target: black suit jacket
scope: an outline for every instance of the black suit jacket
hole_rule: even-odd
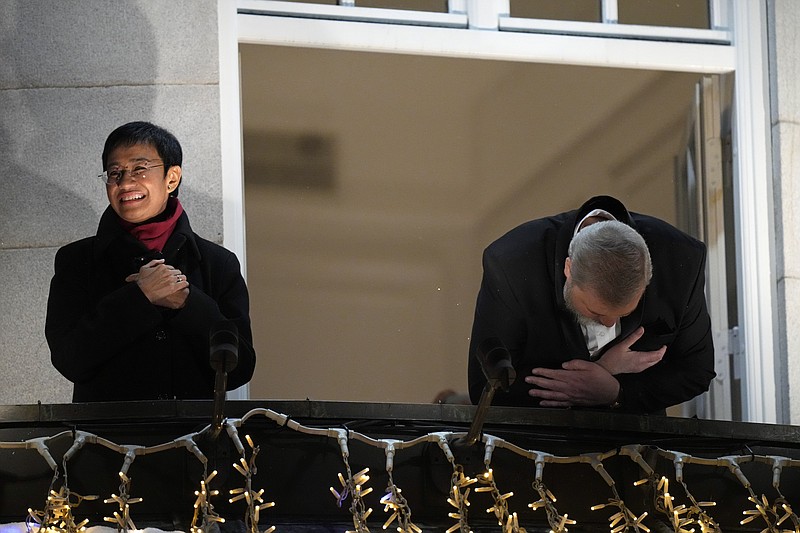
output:
[[[234,320],[239,332],[238,366],[228,374],[227,387],[232,389],[247,383],[253,374],[255,361],[249,315],[249,296],[236,256],[230,251],[195,234],[185,212],[181,215],[164,249],[163,258],[183,272],[191,286],[184,309],[172,310],[152,305],[136,284],[123,281],[151,258],[152,253],[121,226],[110,206],[102,216],[96,235],[64,246],[57,252],[48,303],[45,331],[54,367],[74,384],[73,402],[126,400],[183,399],[209,399],[213,397],[214,373],[209,363],[209,333],[212,325],[224,320]]]
[[[493,404],[537,407],[539,400],[528,395],[530,386],[523,379],[536,367],[558,368],[570,359],[590,359],[580,326],[563,302],[564,264],[576,224],[593,209],[603,209],[638,231],[647,243],[653,264],[653,276],[635,312],[621,319],[621,333],[604,351],[626,337],[641,325],[646,331],[635,347],[648,350],[668,345],[662,361],[641,373],[616,375],[622,387],[622,407],[625,411],[641,413],[662,412],[667,407],[690,399],[707,390],[715,374],[712,336],[704,293],[706,245],[663,221],[649,216],[628,212],[624,205],[613,197],[599,196],[589,200],[580,209],[524,223],[513,229],[486,248],[483,257],[483,278],[477,301],[471,339],[468,375],[471,400],[476,404],[487,381],[475,356],[476,347],[487,338],[498,337],[508,349],[518,376],[509,392],[497,391]]]

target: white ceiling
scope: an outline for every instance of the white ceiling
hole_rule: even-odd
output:
[[[339,201],[391,211],[401,202],[405,209],[458,213],[465,201],[483,213],[511,201],[528,186],[563,185],[565,179],[590,186],[571,190],[561,205],[592,193],[591,184],[621,193],[657,178],[665,165],[679,150],[697,76],[692,74],[429,57],[268,46],[241,45],[245,147],[245,160],[258,156],[247,135],[256,131],[324,132],[339,140]],[[660,195],[655,205],[666,218],[673,217]],[[555,176],[569,162],[571,176]],[[473,192],[471,198],[452,193],[465,188]]]

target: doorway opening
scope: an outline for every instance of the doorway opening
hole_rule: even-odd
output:
[[[676,158],[684,151],[687,122],[701,74],[685,73],[244,44],[240,45],[248,272],[256,349],[264,356],[250,387],[251,397],[427,403],[444,390],[466,393],[466,369],[470,329],[481,272],[481,251],[488,243],[523,221],[579,207],[590,195],[617,195],[632,211],[648,213],[678,225],[681,198],[676,189]]]

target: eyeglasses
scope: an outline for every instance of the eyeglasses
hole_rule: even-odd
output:
[[[130,169],[124,168],[113,168],[103,172],[97,177],[107,185],[118,184],[123,180],[126,174],[129,177],[138,180],[142,180],[147,178],[146,172],[154,168],[163,167],[164,163],[152,165],[151,166],[150,161],[145,160],[135,164],[134,168]]]

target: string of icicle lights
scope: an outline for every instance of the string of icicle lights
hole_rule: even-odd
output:
[[[618,492],[616,483],[602,463],[614,455],[627,457],[639,466],[644,475],[635,485],[649,484],[661,528],[666,521],[675,533],[720,532],[720,527],[713,517],[714,501],[697,501],[684,480],[684,469],[688,464],[725,468],[740,482],[753,508],[744,511],[740,522],[764,533],[800,533],[800,519],[780,489],[783,468],[800,467],[800,460],[779,456],[753,454],[707,458],[656,448],[658,454],[672,463],[674,470],[671,478],[680,488],[680,497],[670,490],[670,477],[656,472],[641,454],[645,446],[638,444],[627,445],[604,453],[589,453],[568,457],[522,448],[504,439],[487,434],[483,435],[485,471],[480,475],[471,478],[456,460],[453,445],[465,432],[433,432],[410,440],[378,439],[344,428],[310,428],[270,409],[253,409],[240,419],[225,419],[224,426],[239,455],[232,466],[242,477],[242,487],[229,489],[228,502],[244,500],[246,508],[243,520],[249,533],[272,533],[276,526],[259,527],[262,511],[276,505],[264,499],[265,489],[254,489],[253,484],[259,447],[248,434],[240,438],[239,430],[250,417],[262,416],[296,432],[335,439],[341,452],[343,471],[330,491],[340,507],[346,507],[352,517],[353,527],[348,533],[369,533],[372,511],[363,498],[371,492],[369,468],[353,473],[350,466],[349,441],[360,441],[384,451],[388,485],[381,500],[384,516],[374,522],[384,530],[392,528],[401,533],[421,533],[423,529],[413,522],[411,508],[393,478],[394,458],[399,451],[426,443],[436,443],[452,469],[448,499],[452,524],[446,533],[470,533],[470,496],[475,493],[487,493],[493,504],[484,511],[493,516],[503,533],[525,533],[512,503],[513,493],[500,490],[491,464],[495,449],[505,449],[533,462],[535,474],[531,485],[539,500],[522,504],[535,511],[541,510],[551,530],[556,533],[565,532],[577,522],[557,508],[557,497],[543,482],[544,467],[549,464],[582,463],[593,469],[608,485],[611,496],[590,508],[606,515],[610,533],[649,532],[647,512],[637,515],[628,508]],[[135,530],[135,504],[143,500],[135,494],[133,480],[127,473],[137,457],[183,447],[203,464],[203,471],[195,496],[191,533],[211,532],[224,519],[215,512],[212,499],[222,496],[212,486],[217,471],[208,472],[208,460],[197,445],[197,439],[213,429],[208,427],[156,446],[120,445],[93,434],[75,430],[18,442],[0,442],[0,449],[28,449],[37,451],[54,472],[42,509],[28,508],[28,526],[44,533],[71,533],[85,530],[88,520],[78,518],[80,502],[100,496],[83,496],[69,490],[67,464],[85,445],[100,445],[119,453],[124,457],[119,473],[119,491],[103,499],[104,503],[117,507],[104,519],[120,531]],[[771,469],[775,499],[757,494],[740,467],[747,462],[763,463]],[[51,440],[72,436],[73,440],[59,467],[48,446]]]

